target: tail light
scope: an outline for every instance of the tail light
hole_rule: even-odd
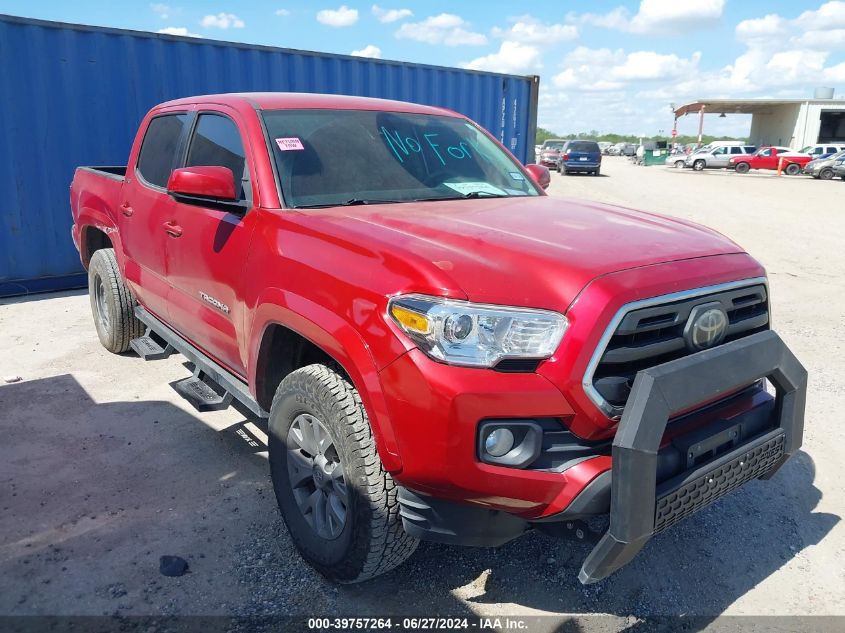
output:
[[[564,153],[562,157],[562,160],[567,161],[569,157],[568,152],[566,153]]]

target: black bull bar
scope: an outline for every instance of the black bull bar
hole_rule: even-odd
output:
[[[769,479],[801,445],[808,373],[775,332],[765,331],[641,371],[637,374],[613,442],[610,517],[609,527],[584,562],[578,575],[583,584],[598,582],[629,562],[654,534],[703,507],[753,478]],[[712,461],[657,486],[657,454],[668,420],[671,415],[753,383],[766,377],[776,388],[773,428]]]

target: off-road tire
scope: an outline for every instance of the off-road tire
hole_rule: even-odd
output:
[[[293,541],[303,558],[318,571],[329,579],[344,583],[360,582],[387,572],[404,562],[416,549],[418,541],[404,531],[399,513],[398,486],[383,466],[377,452],[371,428],[359,394],[339,367],[314,364],[295,370],[283,379],[274,396],[269,419],[269,459],[273,484],[280,511]],[[332,438],[343,468],[348,496],[346,522],[339,536],[332,540],[321,537],[308,523],[296,503],[288,469],[288,432],[295,419],[303,413],[320,419]]]
[[[135,300],[130,290],[122,278],[113,248],[96,250],[89,262],[88,274],[89,297],[94,322],[100,342],[108,351],[118,354],[128,351],[131,339],[141,337],[145,329],[142,323],[134,315]]]
[[[740,162],[736,164],[735,171],[738,173],[743,174],[747,173],[750,169],[749,163],[745,162]]]

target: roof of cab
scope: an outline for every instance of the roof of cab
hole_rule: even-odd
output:
[[[393,100],[364,97],[328,94],[283,92],[254,92],[252,93],[225,93],[187,97],[162,103],[157,107],[166,107],[182,105],[215,104],[228,105],[234,107],[247,105],[260,110],[295,109],[320,109],[389,111],[424,114],[433,114],[451,116],[461,116],[447,109]]]

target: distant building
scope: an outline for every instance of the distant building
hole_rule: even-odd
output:
[[[797,149],[817,143],[845,143],[845,99],[833,99],[833,89],[817,89],[813,99],[704,99],[682,105],[674,110],[676,119],[686,115],[708,115],[727,116],[734,114],[752,114],[752,120],[749,141],[755,145],[784,145]]]

